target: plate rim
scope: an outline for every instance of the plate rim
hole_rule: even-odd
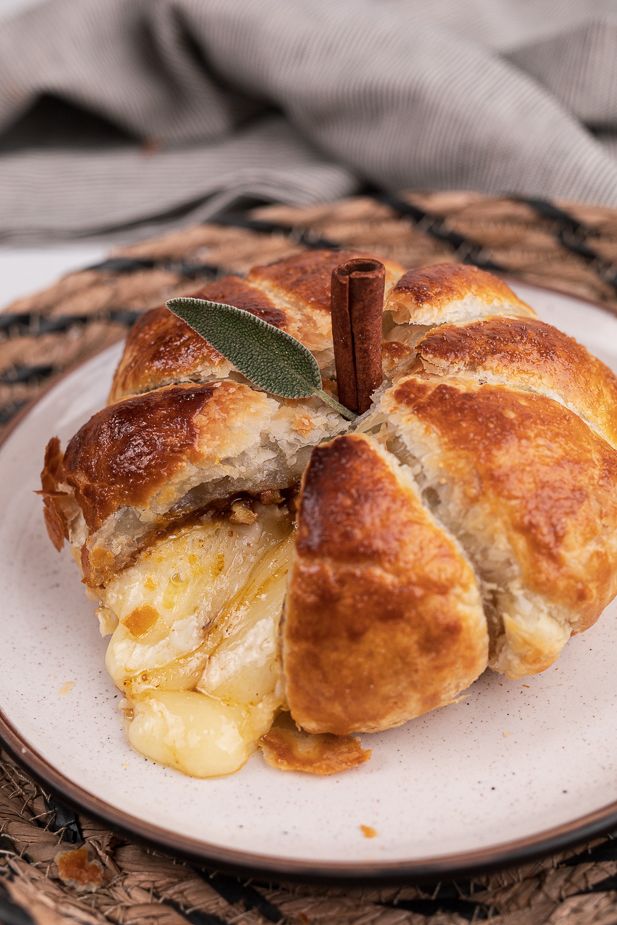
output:
[[[318,862],[300,859],[281,859],[228,848],[175,832],[126,813],[101,799],[68,778],[28,744],[6,716],[0,710],[0,745],[42,784],[71,805],[125,834],[154,846],[215,867],[239,872],[268,876],[275,874],[302,881],[358,884],[359,880],[365,883],[430,882],[447,878],[469,877],[531,861],[606,833],[617,826],[617,801],[567,823],[547,829],[533,835],[477,849],[407,861]]]
[[[360,881],[373,883],[430,882],[446,878],[468,877],[530,861],[564,850],[617,828],[617,800],[587,814],[528,836],[473,850],[422,858],[414,861],[340,861],[318,862],[300,859],[281,859],[228,848],[167,829],[126,813],[92,793],[60,772],[29,743],[0,708],[0,745],[42,785],[78,810],[83,811],[124,834],[162,849],[226,870],[269,876],[274,874],[300,881],[356,884]],[[118,346],[122,338],[80,358],[50,380],[42,391],[19,410],[0,437],[0,453],[14,432],[23,424],[40,401],[65,380],[89,362]],[[603,309],[615,319],[615,313],[600,303],[555,289],[519,281]]]

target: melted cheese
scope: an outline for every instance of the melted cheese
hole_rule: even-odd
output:
[[[285,595],[288,567],[292,549],[292,538],[288,537],[271,549],[257,563],[241,593],[230,601],[211,638],[211,648],[198,685],[199,690],[229,702],[243,702],[254,706],[273,696],[280,700],[279,686],[281,674],[278,646],[278,625]]]
[[[258,739],[268,730],[283,700],[278,647],[278,630],[292,545],[290,519],[282,510],[272,506],[258,509],[258,517],[254,524],[238,524],[206,518],[158,541],[131,566],[122,572],[103,590],[101,610],[118,622],[109,643],[106,660],[108,671],[128,699],[128,734],[131,744],[146,756],[199,778],[229,773],[241,766],[255,749]]]
[[[187,774],[198,777],[211,776],[230,773],[242,766],[252,751],[252,738],[244,733],[245,717],[243,711],[237,707],[224,704],[195,691],[163,691],[156,694],[147,694],[135,703],[128,731],[129,740],[135,749],[156,761],[176,768]]]

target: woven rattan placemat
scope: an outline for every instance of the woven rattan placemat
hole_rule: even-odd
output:
[[[463,261],[594,301],[617,314],[617,210],[456,192],[391,196],[369,195],[309,208],[265,207],[224,217],[118,250],[102,264],[69,275],[45,290],[14,302],[0,313],[0,438],[16,414],[48,386],[54,375],[123,336],[140,312],[225,271],[239,272],[307,247],[348,246],[395,258],[407,266],[446,260]],[[267,922],[325,925],[441,925],[485,920],[497,925],[550,923],[617,924],[617,842],[607,839],[522,867],[474,879],[419,887],[326,887],[262,882],[209,870],[143,847],[68,808],[40,788],[5,754],[0,761],[0,924],[5,925],[59,925],[63,923],[156,923],[160,925],[256,925]],[[84,843],[85,851],[66,855]]]

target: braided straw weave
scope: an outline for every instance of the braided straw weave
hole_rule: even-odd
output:
[[[0,314],[0,437],[18,411],[39,394],[59,372],[119,339],[142,311],[225,271],[240,272],[307,247],[347,246],[391,257],[409,267],[444,260],[463,261],[594,301],[617,315],[617,210],[450,192],[392,196],[379,193],[308,208],[272,206],[232,215],[121,249],[101,264],[69,275],[45,290],[11,303]],[[426,887],[323,887],[258,882],[208,870],[145,848],[66,807],[31,780],[7,755],[0,760],[0,925],[59,925],[66,922],[177,925],[260,925],[277,922],[301,925],[455,925],[488,920],[494,925],[534,925],[538,923],[617,924],[617,841],[607,838],[569,852],[505,872]]]

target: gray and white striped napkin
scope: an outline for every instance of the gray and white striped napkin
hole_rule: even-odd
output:
[[[0,240],[77,236],[160,227],[186,217],[205,218],[241,197],[304,204],[352,193],[367,181],[384,188],[463,188],[567,198],[617,206],[617,0],[247,0],[50,0],[0,24]]]

